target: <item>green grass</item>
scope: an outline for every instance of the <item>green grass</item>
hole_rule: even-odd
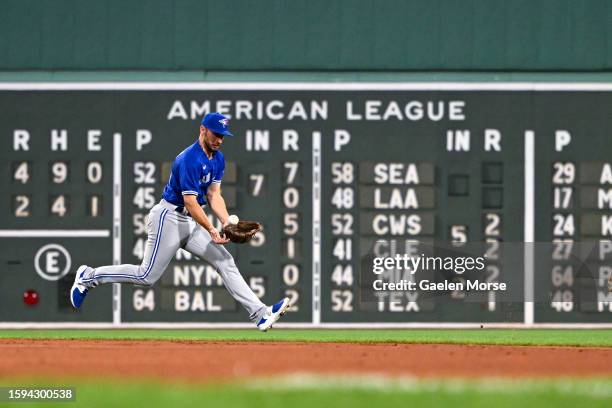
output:
[[[144,329],[140,330],[126,329],[104,330],[32,330],[0,330],[0,338],[57,339],[161,340],[200,341],[293,341],[316,342],[348,342],[435,343],[472,344],[515,345],[599,346],[612,347],[612,329],[586,330],[564,330],[542,329],[527,330],[515,329],[431,330],[314,330],[294,330],[276,329],[266,333],[261,333],[256,330],[166,330]]]
[[[15,378],[0,380],[0,386],[12,385],[27,386],[70,386],[76,389],[76,403],[37,403],[19,402],[19,407],[54,406],[119,407],[127,406],[166,407],[176,406],[245,407],[275,407],[308,408],[324,406],[360,408],[412,406],[445,407],[522,408],[535,407],[612,407],[612,378],[491,380],[485,379],[459,380],[425,380],[406,377],[335,377],[299,375],[290,375],[275,379],[254,379],[249,382],[191,384],[172,382],[122,380],[118,381],[19,379]],[[612,347],[612,330],[496,330],[293,330],[275,329],[268,333],[260,333],[255,330],[118,330],[0,330],[0,338],[61,339],[83,339],[209,341],[290,341],[435,343],[598,346]]]
[[[44,407],[65,406],[109,407],[140,406],[153,407],[198,406],[231,408],[236,407],[276,407],[309,408],[321,406],[347,407],[356,408],[415,406],[442,407],[492,407],[500,408],[551,407],[559,408],[580,406],[591,407],[609,407],[612,402],[612,379],[569,380],[503,381],[451,381],[400,379],[378,381],[366,378],[352,382],[345,379],[330,379],[322,377],[314,382],[296,379],[289,382],[260,382],[227,385],[222,384],[206,385],[164,384],[131,381],[121,383],[95,382],[64,383],[76,388],[76,403],[44,403]],[[20,401],[19,407],[33,407],[42,405]],[[39,381],[39,385],[50,385]]]

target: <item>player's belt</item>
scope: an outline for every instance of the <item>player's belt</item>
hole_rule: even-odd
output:
[[[166,199],[162,199],[159,204],[164,207],[170,210],[172,210],[182,215],[189,216],[190,216],[189,212],[186,210],[184,206],[178,206],[165,200]]]
[[[182,206],[177,206],[173,209],[177,212],[183,215],[190,216],[189,212]]]
[[[189,216],[191,216],[187,210],[184,206],[178,206],[165,200],[165,199],[160,200],[160,205],[170,210],[172,210],[182,215]],[[202,206],[205,208],[206,206],[207,205]]]

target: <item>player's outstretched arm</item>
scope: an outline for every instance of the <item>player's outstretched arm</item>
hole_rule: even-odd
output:
[[[221,222],[223,226],[227,225],[229,216],[226,205],[225,201],[221,194],[221,183],[214,183],[209,186],[207,193],[207,201],[210,207],[213,212]]]
[[[218,230],[214,227],[202,208],[198,203],[195,195],[184,195],[183,197],[186,208],[194,220],[210,233],[213,241],[218,244],[224,244],[230,241],[222,236],[221,235]]]

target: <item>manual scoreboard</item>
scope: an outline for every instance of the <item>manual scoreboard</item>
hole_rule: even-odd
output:
[[[246,322],[246,313],[228,294],[214,268],[181,249],[155,286],[104,285],[92,291],[81,311],[72,310],[67,296],[78,265],[140,264],[146,241],[145,216],[161,197],[174,157],[197,139],[200,118],[210,110],[230,115],[233,138],[227,136],[222,147],[227,162],[222,191],[230,213],[264,223],[264,230],[249,245],[227,245],[249,286],[268,304],[286,295],[296,304],[286,321],[304,323],[521,322],[610,322],[612,300],[607,288],[612,252],[612,140],[608,137],[612,124],[607,111],[612,102],[609,92],[493,88],[480,91],[479,86],[391,86],[231,84],[154,85],[92,86],[85,84],[13,86],[0,91],[2,147],[0,157],[3,178],[0,205],[1,222],[0,322]],[[371,258],[406,254],[422,256],[450,251],[486,257],[485,270],[461,275],[432,270],[401,276],[402,271],[392,271],[383,278],[458,282],[473,278],[489,283],[507,283],[507,291],[372,292]],[[37,305],[22,302],[26,290],[39,293]]]

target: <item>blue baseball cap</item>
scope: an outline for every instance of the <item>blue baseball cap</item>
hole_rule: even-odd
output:
[[[234,136],[229,130],[229,118],[217,112],[208,113],[202,120],[200,124],[208,129],[217,134],[228,136]]]

